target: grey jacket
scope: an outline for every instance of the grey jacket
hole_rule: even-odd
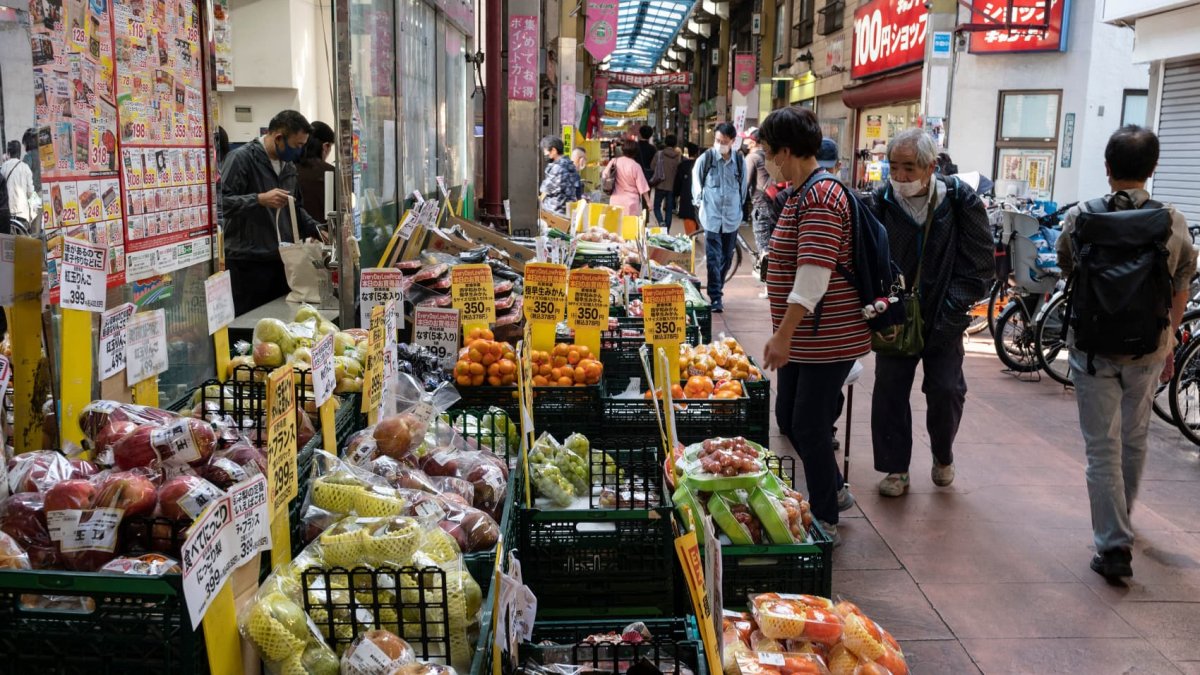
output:
[[[282,189],[293,195],[296,201],[297,224],[301,237],[319,238],[318,223],[304,210],[302,196],[298,188],[298,174],[295,164],[283,161],[280,173],[276,173],[260,139],[256,139],[230,152],[221,168],[219,192],[226,258],[234,260],[279,260],[278,242],[292,242],[290,219],[286,206],[281,212],[258,205],[258,195],[276,188]],[[278,218],[278,237],[272,232]]]

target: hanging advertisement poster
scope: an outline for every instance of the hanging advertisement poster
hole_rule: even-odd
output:
[[[234,87],[233,77],[232,50],[232,27],[230,19],[230,13],[229,0],[215,0],[212,4],[212,17],[215,71],[215,87],[217,91],[233,91]]]

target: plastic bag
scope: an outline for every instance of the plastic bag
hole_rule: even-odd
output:
[[[817,596],[788,594],[764,593],[750,596],[750,602],[753,615],[763,635],[769,638],[780,640],[802,640],[834,645],[842,638],[843,620],[835,611],[831,600]]]
[[[361,634],[348,646],[341,659],[341,675],[375,675],[391,673],[402,666],[415,662],[415,655],[411,646],[405,641],[389,631],[383,630],[373,630]]]
[[[61,453],[49,449],[17,455],[12,461],[8,471],[9,491],[13,494],[25,492],[45,492],[61,481],[70,479],[74,472],[71,462]]]
[[[304,609],[299,585],[280,574],[272,574],[259,589],[253,601],[243,610],[238,619],[238,626],[242,636],[251,643],[266,665],[269,673],[302,672],[337,672],[339,665],[337,657],[321,638]]]
[[[741,675],[826,675],[830,672],[820,658],[812,654],[799,654],[775,652],[744,652],[738,654],[736,659]]]
[[[122,522],[130,518],[153,515],[158,501],[156,482],[160,475],[147,469],[129,471],[104,472],[86,480],[78,479],[63,481],[46,492],[44,504],[48,535],[60,552],[64,566],[77,571],[95,571],[117,556]],[[168,499],[182,498],[187,491],[182,481],[177,481],[173,492],[168,493]],[[196,481],[204,483],[202,479],[191,477]]]
[[[26,555],[33,569],[47,569],[62,567],[62,556],[56,543],[51,539],[44,510],[44,495],[36,492],[26,492],[12,495],[0,502],[0,531],[10,536]]]
[[[28,555],[25,551],[14,538],[5,532],[0,531],[0,569],[33,569]]]

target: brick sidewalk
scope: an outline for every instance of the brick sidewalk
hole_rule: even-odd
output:
[[[843,515],[840,531],[845,543],[834,555],[834,594],[852,599],[901,640],[915,673],[1200,673],[1200,455],[1175,429],[1155,418],[1141,495],[1133,511],[1138,540],[1133,561],[1134,576],[1126,588],[1112,587],[1087,567],[1093,553],[1082,446],[1073,394],[1051,380],[1023,381],[1003,372],[987,332],[969,341],[965,366],[969,392],[956,449],[957,478],[952,488],[938,489],[929,478],[931,459],[919,381],[914,386],[914,455],[911,493],[900,499],[882,499],[874,488],[881,476],[873,470],[869,420],[873,373],[871,356],[854,393],[850,478],[859,506]],[[756,297],[759,289],[745,268],[725,291],[726,314],[714,316],[713,332],[734,334],[757,360],[771,331],[767,301]],[[792,453],[789,442],[773,430],[772,448]],[[844,417],[839,435],[844,444]]]

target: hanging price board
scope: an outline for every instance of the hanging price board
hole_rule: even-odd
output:
[[[61,306],[65,309],[74,309],[92,312],[103,312],[105,306],[107,253],[103,247],[95,246],[83,240],[68,237],[63,240],[63,254],[61,262],[61,278],[60,282]]]
[[[267,384],[267,410],[268,438],[267,447],[268,475],[271,498],[271,512],[276,513],[298,495],[296,407],[293,365],[287,364],[270,373]]]
[[[118,374],[126,368],[126,327],[136,308],[133,303],[126,303],[103,313],[101,320],[99,348],[99,367],[100,375],[99,379],[103,380]]]
[[[360,315],[360,324],[369,325],[372,309],[376,306],[382,306],[394,301],[400,312],[397,318],[398,328],[404,328],[404,318],[402,313],[403,301],[403,272],[397,269],[389,268],[370,268],[361,270],[359,287]]]
[[[610,280],[607,271],[594,269],[577,269],[570,272],[567,320],[573,330],[588,329],[604,330],[608,328],[609,314],[609,298]]]
[[[369,336],[364,374],[362,412],[368,413],[369,419],[373,416],[377,416],[383,399],[384,379],[384,352],[386,339],[384,314],[385,310],[383,306],[376,306],[372,312],[369,325]]]
[[[313,386],[315,397],[315,402],[318,407],[322,405],[331,398],[336,387],[336,380],[334,360],[334,341],[333,334],[327,334],[315,343],[311,350],[312,358],[311,365]]]
[[[644,311],[644,327],[647,342],[653,344],[679,344],[685,340],[686,315],[684,289],[678,284],[647,285],[642,288]]]
[[[459,345],[460,326],[458,310],[452,308],[418,307],[414,312],[414,343],[427,348],[437,357],[446,362],[454,361]]]
[[[567,269],[565,265],[546,263],[528,263],[525,268],[524,279],[524,314],[528,321],[535,322],[546,322],[557,323],[563,320],[565,314],[567,295]]]
[[[126,366],[127,384],[131,387],[165,372],[169,368],[168,358],[164,310],[158,309],[153,311],[134,314],[128,321],[126,328]]]
[[[453,306],[460,312],[460,319],[463,326],[481,325],[486,326],[496,323],[495,297],[491,269],[487,264],[463,264],[451,267],[452,297]]]
[[[235,313],[231,287],[230,275],[228,271],[221,271],[206,279],[205,286],[206,305],[209,335],[213,334],[232,323],[235,317]]]

